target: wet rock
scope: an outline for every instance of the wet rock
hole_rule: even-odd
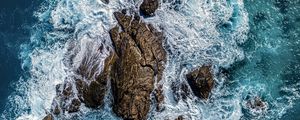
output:
[[[154,94],[154,95],[156,103],[156,111],[162,111],[163,107],[162,108],[162,103],[164,100],[163,92],[162,87],[164,86],[160,85],[155,89]]]
[[[59,115],[61,113],[60,109],[58,105],[55,105],[55,107],[52,111],[53,114],[55,115]]]
[[[267,103],[263,101],[260,97],[256,97],[253,99],[248,100],[247,105],[247,107],[253,110],[257,111],[261,111],[266,110],[267,106]]]
[[[73,99],[70,106],[69,105],[68,111],[69,113],[78,112],[80,107],[81,103],[78,99]]]
[[[140,9],[141,13],[145,15],[146,16],[153,16],[155,12],[159,5],[159,1],[157,0],[144,0],[140,7]]]
[[[171,85],[174,97],[174,99],[177,103],[180,99],[185,100],[189,97],[190,97],[191,93],[189,89],[187,84],[185,83],[179,83],[173,82]]]
[[[76,79],[73,81],[66,81],[62,84],[60,84],[56,86],[56,90],[57,94],[52,104],[51,112],[55,115],[63,114],[67,112],[69,113],[78,112],[80,109],[81,104],[83,103],[88,107],[94,108],[98,108],[102,106],[106,91],[107,91],[107,82],[110,72],[111,66],[114,62],[116,54],[113,52],[105,59],[104,63],[104,67],[101,73],[97,73],[95,69],[100,63],[97,63],[91,64],[85,60],[89,60],[87,59],[83,59],[82,63],[76,71],[79,76],[83,79]],[[104,48],[100,46],[99,50]],[[76,90],[78,94],[74,94]],[[89,70],[88,69],[89,67],[93,69]],[[88,65],[94,65],[92,66],[86,66]]]
[[[50,114],[47,115],[47,116],[42,119],[44,120],[54,120],[53,116]]]
[[[179,116],[174,120],[184,120],[183,116],[181,115]]]
[[[108,4],[109,4],[109,0],[101,0],[103,3]]]
[[[93,108],[101,107],[103,105],[103,101],[107,90],[107,82],[110,72],[111,66],[114,62],[116,58],[116,56],[114,52],[112,52],[109,57],[108,57],[105,59],[104,68],[100,75],[97,76],[95,81],[91,81],[89,85],[87,85],[84,81],[80,80],[79,79],[76,83],[76,87],[78,91],[78,95],[82,102],[84,102],[86,106]]]
[[[118,26],[114,27],[110,32],[113,43],[118,57],[115,63],[112,68],[112,86],[114,101],[113,109],[115,113],[125,119],[146,119],[146,116],[150,108],[150,95],[154,88],[155,79],[160,80],[164,69],[163,65],[166,59],[165,56],[166,54],[162,46],[162,33],[156,31],[153,27],[142,22],[136,17],[128,16],[120,12],[113,13],[122,29],[120,32]]]
[[[208,99],[210,93],[213,87],[214,83],[213,76],[211,72],[211,66],[203,66],[191,72],[186,75],[187,80],[195,96],[200,97],[198,98]]]

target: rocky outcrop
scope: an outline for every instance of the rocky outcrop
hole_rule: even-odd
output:
[[[110,54],[105,60],[103,70],[98,74],[100,63],[96,60],[91,60],[99,57],[93,56],[94,53],[98,54],[104,49],[109,49],[100,44],[97,52],[87,51],[79,67],[75,71],[76,75],[73,80],[68,80],[64,83],[57,86],[57,94],[52,104],[51,113],[55,116],[59,116],[68,113],[78,112],[83,104],[84,105],[91,108],[100,108],[103,106],[105,97],[107,90],[107,84],[108,80],[111,80],[111,85],[114,102],[113,107],[113,111],[119,116],[125,119],[136,119],[141,120],[146,119],[146,117],[150,108],[151,100],[150,95],[154,94],[154,102],[159,110],[162,110],[160,105],[163,100],[163,95],[162,86],[158,86],[155,90],[153,85],[162,78],[162,73],[164,69],[164,64],[166,60],[166,53],[162,47],[163,34],[155,29],[152,25],[142,22],[139,15],[129,16],[125,14],[126,10],[121,11],[123,12],[115,12],[114,14],[118,22],[118,25],[110,30],[110,33],[113,44],[114,50],[107,50],[112,52]],[[144,14],[153,15],[154,11],[146,10],[147,9],[157,9],[158,3],[145,0],[143,4],[145,5]],[[148,4],[152,5],[157,4],[153,6],[147,7]],[[109,0],[104,0],[105,2]]]
[[[141,13],[146,16],[153,16],[155,12],[159,5],[159,1],[157,0],[144,0],[141,5],[140,8]]]
[[[121,32],[119,26],[117,26],[110,31],[110,32],[118,58],[112,68],[112,85],[114,100],[113,111],[114,109],[115,113],[125,119],[146,119],[146,116],[150,108],[150,95],[154,89],[155,79],[160,80],[164,69],[163,65],[166,59],[166,54],[162,46],[162,41],[163,37],[161,33],[156,30],[149,24],[144,23],[140,21],[139,16],[131,17],[119,12],[114,13],[114,14],[121,28]]]
[[[187,74],[186,77],[189,85],[195,96],[200,97],[198,98],[208,99],[209,95],[210,94],[212,89],[214,85],[213,74],[211,72],[211,66],[203,66]]]

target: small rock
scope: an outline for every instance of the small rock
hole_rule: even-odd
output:
[[[181,115],[179,116],[177,116],[179,117],[174,120],[184,120],[183,116]]]
[[[109,4],[109,0],[101,0],[103,3],[108,4]]]
[[[54,120],[53,116],[51,115],[53,114],[48,114],[47,116],[42,119],[45,120]]]
[[[253,110],[258,111],[262,111],[266,109],[267,107],[267,103],[263,101],[260,97],[255,97],[255,98],[248,101],[247,103],[247,107],[248,107]]]
[[[154,14],[159,5],[159,1],[157,0],[144,0],[140,7],[140,9],[141,13],[145,15],[146,16],[154,16]]]
[[[214,83],[213,76],[211,72],[211,66],[204,66],[197,69],[187,74],[186,76],[188,83],[190,86],[195,96],[200,97],[198,98],[208,99],[210,93],[213,87]]]
[[[78,99],[73,99],[70,106],[69,107],[68,112],[71,113],[79,111],[79,110],[81,103]]]

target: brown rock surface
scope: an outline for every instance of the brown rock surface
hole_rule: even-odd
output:
[[[91,81],[89,85],[87,85],[84,81],[80,80],[77,80],[76,83],[76,87],[78,92],[78,96],[81,100],[83,102],[89,107],[96,108],[103,105],[103,101],[107,90],[107,81],[110,73],[111,65],[115,62],[116,56],[117,55],[113,52],[111,52],[110,56],[105,59],[104,68],[102,72],[97,76],[95,81]]]
[[[164,86],[160,85],[154,90],[154,95],[156,103],[156,111],[162,111],[163,110],[162,103],[164,101],[164,97],[162,87]]]
[[[44,120],[54,120],[53,116],[50,114],[47,115],[47,116],[42,119]]]
[[[183,116],[181,115],[179,116],[174,120],[184,120]]]
[[[191,72],[186,75],[187,80],[195,96],[200,97],[198,98],[208,99],[210,93],[213,87],[214,83],[213,76],[211,72],[211,66],[203,66]]]
[[[55,115],[63,114],[67,112],[69,113],[78,112],[80,109],[81,104],[84,103],[87,107],[96,108],[101,107],[103,104],[104,97],[107,90],[107,82],[110,72],[110,68],[113,63],[114,63],[116,55],[113,51],[105,60],[104,64],[104,68],[103,71],[99,74],[97,74],[95,69],[96,69],[99,64],[100,63],[93,63],[94,66],[87,66],[92,64],[88,62],[87,63],[88,58],[84,58],[81,64],[77,70],[78,75],[79,75],[86,80],[77,79],[73,81],[67,81],[62,84],[60,84],[56,86],[56,90],[57,94],[52,104],[51,112]],[[92,67],[92,71],[88,71],[88,67]],[[100,46],[99,50],[103,49],[103,46]],[[77,89],[78,94],[74,94]],[[91,56],[85,56],[88,57],[93,57]]]
[[[160,80],[164,69],[163,65],[166,59],[165,56],[166,54],[162,46],[162,33],[156,31],[152,26],[147,24],[140,21],[138,16],[132,17],[119,12],[114,13],[114,14],[119,24],[122,28],[122,31],[119,31],[119,27],[117,26],[110,31],[110,32],[118,58],[113,66],[112,71],[112,84],[114,100],[113,111],[114,109],[115,113],[125,119],[146,119],[147,114],[150,108],[150,95],[154,88],[155,79]]]
[[[155,12],[159,5],[159,1],[157,0],[144,0],[140,7],[140,9],[141,13],[147,16],[153,16]]]

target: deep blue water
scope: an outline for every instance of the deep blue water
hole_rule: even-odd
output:
[[[18,80],[22,74],[21,64],[21,60],[18,58],[20,50],[20,44],[30,41],[30,31],[32,24],[36,21],[33,15],[34,12],[38,7],[40,3],[38,0],[2,0],[0,3],[0,62],[1,60],[0,67],[0,77],[1,75],[0,82],[1,82],[0,87],[0,110],[1,114],[4,109],[8,95],[12,92],[13,88],[12,84]]]

